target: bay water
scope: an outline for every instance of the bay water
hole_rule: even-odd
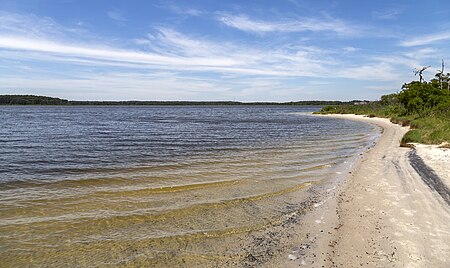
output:
[[[0,258],[6,267],[44,266],[149,266],[158,267],[181,266],[237,266],[259,251],[264,253],[264,246],[254,245],[259,241],[253,236],[259,232],[267,232],[284,223],[287,216],[298,212],[305,213],[304,205],[313,190],[321,185],[336,182],[342,169],[348,168],[358,155],[372,144],[378,133],[374,126],[358,122],[310,115],[320,107],[291,106],[36,106],[0,106]]]

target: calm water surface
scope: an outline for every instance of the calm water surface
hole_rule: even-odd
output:
[[[227,107],[15,107],[0,107],[0,258],[6,266],[154,266],[204,266],[228,264],[236,265],[248,256],[251,234],[281,224],[286,216],[301,209],[300,205],[312,187],[335,180],[338,170],[372,143],[377,132],[373,126],[358,122],[311,116],[310,112],[319,109],[312,107],[231,106]]]

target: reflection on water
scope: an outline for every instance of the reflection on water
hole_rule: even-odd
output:
[[[249,245],[252,232],[269,229],[279,224],[290,214],[300,212],[310,188],[334,180],[337,168],[372,142],[374,128],[362,123],[312,116],[306,113],[317,108],[252,106],[248,107],[0,107],[0,258],[5,266],[56,266],[141,265],[164,266],[170,265],[201,266],[228,264],[237,264],[249,255],[244,246]]]

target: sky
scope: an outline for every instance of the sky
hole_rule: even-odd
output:
[[[429,81],[441,66],[441,59],[447,60],[450,71],[450,0],[267,0],[229,0],[225,1],[199,0],[181,1],[135,0],[0,0],[0,94],[24,94],[43,95],[74,100],[181,100],[244,101],[350,100],[357,99],[376,100],[382,95],[400,91],[403,84],[419,78],[413,74],[415,68],[431,65],[424,73],[424,78]]]

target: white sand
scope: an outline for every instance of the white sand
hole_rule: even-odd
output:
[[[414,144],[416,148],[417,154],[421,157],[425,164],[434,170],[435,172],[450,189],[450,148],[440,148],[436,145],[432,145]]]

